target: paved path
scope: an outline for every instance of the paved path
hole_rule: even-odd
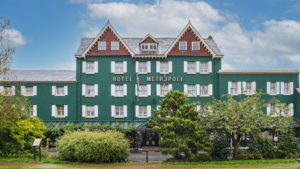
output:
[[[116,165],[112,164],[108,165],[99,164],[79,165],[58,164],[49,164],[31,163],[27,163],[7,162],[0,162],[0,166],[16,166],[27,167],[48,168],[99,168],[126,169],[158,169],[179,169],[184,168],[182,169],[201,168],[259,168],[274,167],[278,168],[279,167],[291,167],[296,168],[300,167],[300,163],[286,164],[270,164],[244,165],[211,165],[195,166],[197,165],[190,166],[170,165],[162,165],[159,163],[153,163],[155,162],[147,163],[139,162],[127,165]]]

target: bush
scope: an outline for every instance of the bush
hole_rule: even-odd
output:
[[[249,149],[248,150],[249,153],[258,155],[259,154],[264,158],[275,158],[276,156],[276,150],[275,146],[274,141],[268,138],[263,138],[260,136],[261,137],[257,137],[254,141],[253,139],[248,145]]]
[[[63,135],[59,141],[58,139],[57,150],[60,159],[69,161],[88,162],[95,162],[106,163],[121,162],[125,161],[129,155],[129,144],[122,133],[114,131],[99,132],[85,131],[78,131],[70,133]]]
[[[227,158],[230,154],[230,149],[228,149],[229,145],[229,142],[227,138],[228,137],[222,136],[218,137],[215,137],[213,141],[212,150],[211,156],[216,159],[218,159],[222,160],[227,159]]]
[[[191,156],[191,160],[189,161],[196,162],[209,161],[213,161],[212,157],[207,154],[194,154]]]
[[[259,160],[263,159],[262,155],[260,154],[255,154],[245,151],[247,152],[240,151],[242,152],[239,152],[237,159],[240,160]]]
[[[292,129],[287,132],[280,133],[278,139],[278,145],[277,156],[280,158],[294,158],[299,156],[299,146],[298,148],[299,143],[299,139],[295,137],[294,131]]]

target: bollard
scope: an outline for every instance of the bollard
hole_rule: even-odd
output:
[[[148,151],[146,151],[146,163],[148,163]]]

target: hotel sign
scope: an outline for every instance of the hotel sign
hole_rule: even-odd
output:
[[[147,76],[146,79],[147,82],[183,82],[183,76]],[[116,76],[118,77],[113,77],[112,80],[114,82],[132,82],[132,79],[134,79],[130,76]]]

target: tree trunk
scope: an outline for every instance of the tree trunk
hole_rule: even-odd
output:
[[[233,154],[233,158],[236,159],[238,154],[239,149],[241,140],[239,139],[241,139],[241,135],[239,134],[232,134],[232,140],[234,149]]]

